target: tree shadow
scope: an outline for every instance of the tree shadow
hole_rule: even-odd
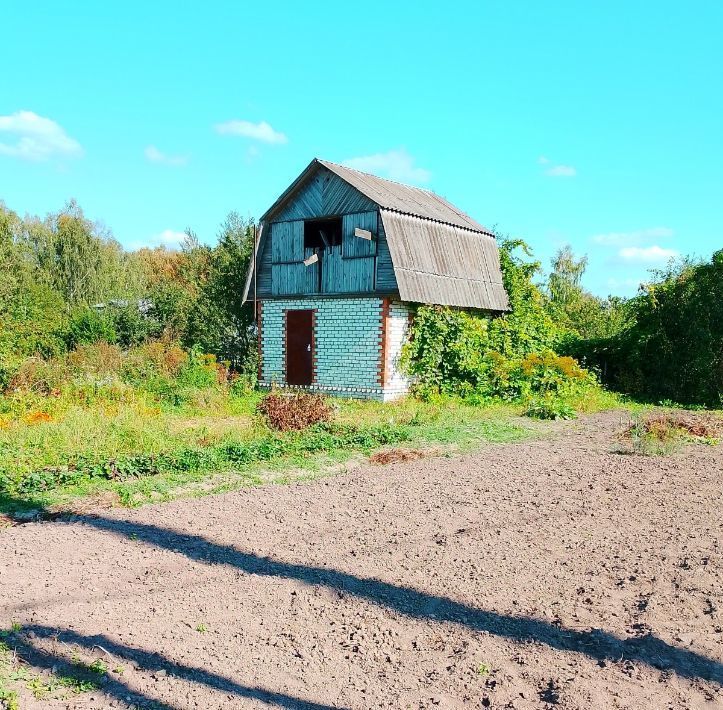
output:
[[[197,535],[181,533],[147,524],[79,514],[71,519],[124,538],[136,537],[144,542],[182,554],[188,558],[206,564],[227,565],[253,575],[287,578],[311,585],[321,585],[361,598],[409,617],[456,624],[478,632],[482,631],[515,641],[536,641],[558,650],[579,653],[599,662],[625,660],[643,663],[662,670],[671,670],[682,677],[703,679],[723,685],[723,663],[701,654],[674,646],[651,634],[629,638],[621,638],[611,633],[596,629],[585,631],[566,629],[535,618],[511,616],[484,610],[440,596],[370,578],[366,578],[328,568],[285,562],[240,551],[232,547],[215,543]]]
[[[256,687],[241,685],[233,680],[198,667],[176,664],[160,654],[120,644],[103,635],[86,636],[70,629],[37,625],[27,625],[18,633],[12,634],[6,642],[11,647],[15,649],[19,657],[37,667],[51,668],[62,676],[84,680],[92,679],[98,682],[99,676],[73,666],[64,656],[48,651],[31,642],[33,637],[43,639],[53,638],[84,648],[91,654],[95,648],[99,648],[118,658],[133,661],[143,670],[154,672],[163,671],[167,674],[241,698],[258,700],[267,704],[291,710],[337,710],[342,706],[332,706],[305,700],[289,695]],[[106,674],[99,685],[99,691],[124,702],[144,707],[163,708],[173,708],[169,704],[146,696],[133,689],[118,676]]]

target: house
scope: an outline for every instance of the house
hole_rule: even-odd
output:
[[[434,304],[479,309],[498,314],[508,308],[494,235],[456,207],[430,191],[393,182],[315,158],[262,217],[255,255],[246,283],[245,299],[256,302],[260,359],[259,380],[261,386],[301,387],[334,395],[390,400],[407,392],[409,384],[398,364],[415,303]]]

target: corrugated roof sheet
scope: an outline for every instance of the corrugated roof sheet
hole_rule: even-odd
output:
[[[497,245],[493,237],[483,233],[388,210],[382,208],[381,215],[402,300],[498,311],[509,310],[508,298],[503,285]]]
[[[385,209],[426,218],[432,220],[466,228],[475,231],[490,234],[488,230],[456,207],[431,191],[406,185],[358,171],[354,169],[328,161],[318,159],[315,161],[340,177],[381,207]]]

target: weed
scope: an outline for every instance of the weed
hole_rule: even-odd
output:
[[[491,669],[489,665],[485,663],[480,663],[477,667],[477,674],[483,677],[487,676],[491,673]]]
[[[200,623],[196,626],[195,630],[200,633],[204,633],[208,631],[207,627],[204,623]]]
[[[381,465],[418,460],[434,453],[416,449],[396,448],[382,450],[375,453],[369,459],[371,463]]]
[[[548,398],[532,400],[525,411],[525,416],[545,420],[566,420],[575,419],[577,415],[573,407],[563,400]]]
[[[620,439],[625,442],[629,442],[630,453],[645,455],[671,455],[687,442],[715,444],[723,433],[723,421],[714,415],[683,412],[654,412],[644,415],[639,415],[632,419],[620,434]]]
[[[17,710],[18,706],[17,692],[6,685],[10,682],[21,682],[33,695],[38,700],[48,699],[56,696],[57,691],[66,691],[73,694],[78,694],[99,688],[100,682],[92,678],[86,678],[73,674],[65,674],[57,672],[41,675],[33,672],[23,665],[5,641],[0,641],[0,706],[5,710]],[[102,661],[96,661],[90,664],[83,663],[75,653],[71,659],[71,663],[82,671],[91,673],[95,675],[102,675],[106,674],[106,668]],[[8,638],[11,634],[19,632],[19,625],[13,624],[10,631],[2,631],[2,638]]]
[[[262,399],[257,408],[258,412],[263,415],[271,428],[279,431],[302,430],[314,424],[330,421],[333,411],[326,398],[321,395],[302,392],[289,393],[272,391]]]

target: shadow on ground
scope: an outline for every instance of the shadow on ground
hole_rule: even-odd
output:
[[[41,648],[35,643],[35,639],[52,639],[75,645],[91,653],[98,649],[120,659],[134,662],[146,672],[156,673],[161,672],[241,698],[258,700],[267,704],[292,710],[338,710],[339,706],[332,706],[308,701],[282,693],[242,685],[230,679],[201,668],[176,664],[160,654],[120,644],[103,635],[85,636],[73,630],[39,625],[26,625],[20,633],[12,634],[7,643],[22,658],[37,667],[53,668],[55,673],[80,680],[99,681],[99,676],[80,669],[63,656]],[[174,707],[153,699],[134,690],[118,676],[105,675],[99,684],[102,692],[123,702],[142,707],[152,707],[158,710]]]
[[[641,662],[662,670],[672,670],[681,677],[698,678],[723,684],[723,663],[705,656],[670,644],[651,634],[630,638],[620,638],[611,633],[596,629],[585,631],[566,629],[535,618],[510,616],[483,610],[443,597],[396,585],[372,578],[365,578],[332,569],[285,562],[240,551],[232,547],[218,544],[199,536],[184,534],[151,525],[101,517],[82,515],[71,520],[126,538],[134,537],[154,546],[182,553],[188,558],[206,564],[228,565],[249,574],[292,579],[311,585],[320,585],[361,598],[409,617],[457,624],[475,631],[483,631],[515,641],[535,641],[559,650],[583,654],[598,662],[627,660]]]

